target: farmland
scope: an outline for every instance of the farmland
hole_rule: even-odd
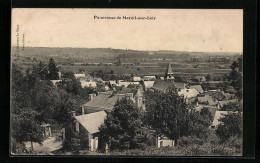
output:
[[[31,67],[39,62],[48,63],[49,58],[53,58],[62,71],[67,71],[78,72],[80,69],[90,73],[96,71],[102,70],[104,72],[110,72],[112,69],[115,74],[134,74],[142,76],[147,75],[154,75],[163,76],[166,67],[168,63],[172,63],[173,71],[176,75],[202,75],[211,74],[215,76],[221,76],[230,72],[230,63],[242,54],[230,53],[213,53],[193,52],[159,51],[140,51],[116,49],[101,49],[73,48],[39,48],[35,47],[33,48],[25,48],[19,55],[15,54],[15,50],[13,49],[12,62],[23,68],[24,70]]]

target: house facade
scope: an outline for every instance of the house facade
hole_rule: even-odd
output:
[[[102,111],[98,112],[87,114],[77,116],[73,117],[75,118],[75,124],[76,132],[85,135],[87,138],[88,143],[88,147],[90,151],[96,151],[98,148],[98,143],[99,127],[103,124],[107,114],[105,111]]]

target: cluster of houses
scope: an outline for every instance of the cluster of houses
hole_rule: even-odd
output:
[[[143,94],[147,89],[159,91],[165,93],[171,88],[176,88],[179,96],[183,96],[187,103],[193,103],[195,111],[199,111],[203,108],[208,108],[215,111],[215,116],[210,129],[216,129],[219,124],[219,119],[228,111],[219,111],[223,106],[229,103],[239,103],[234,94],[226,93],[220,90],[212,90],[204,91],[200,85],[189,85],[189,83],[175,82],[174,74],[172,70],[171,64],[169,64],[164,77],[159,79],[154,76],[146,76],[142,77],[134,76],[132,81],[115,80],[111,81],[104,81],[99,78],[95,78],[86,73],[81,73],[75,74],[75,77],[80,80],[82,87],[91,87],[96,88],[98,83],[104,83],[104,91],[92,94],[89,95],[89,101],[81,106],[81,111],[80,115],[76,115],[76,113],[72,111],[73,124],[70,124],[63,129],[63,138],[65,139],[67,134],[72,130],[77,133],[84,133],[87,138],[89,149],[91,151],[96,151],[98,147],[98,138],[99,128],[104,121],[107,115],[113,108],[117,100],[125,97],[131,99],[137,108],[145,110],[145,106],[143,102]],[[169,146],[174,146],[174,140],[171,140],[165,137],[156,137],[156,147]],[[205,79],[199,78],[200,81]]]

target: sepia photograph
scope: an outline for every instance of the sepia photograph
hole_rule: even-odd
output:
[[[17,156],[51,155],[56,156],[136,156],[140,157],[153,156],[204,156],[220,157],[227,156],[243,156],[243,24],[243,9],[149,9],[61,8],[13,8],[11,18],[11,63],[10,96],[10,156]]]

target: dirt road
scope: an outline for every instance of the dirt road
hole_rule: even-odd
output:
[[[61,141],[57,141],[55,137],[51,137],[49,138],[48,138],[42,142],[42,145],[41,145],[37,143],[33,143],[33,147],[35,151],[41,151],[45,153],[51,153],[53,151],[60,149],[62,147],[62,143]],[[30,149],[31,148],[31,144],[30,142],[26,142],[26,144],[25,142],[26,148]]]

